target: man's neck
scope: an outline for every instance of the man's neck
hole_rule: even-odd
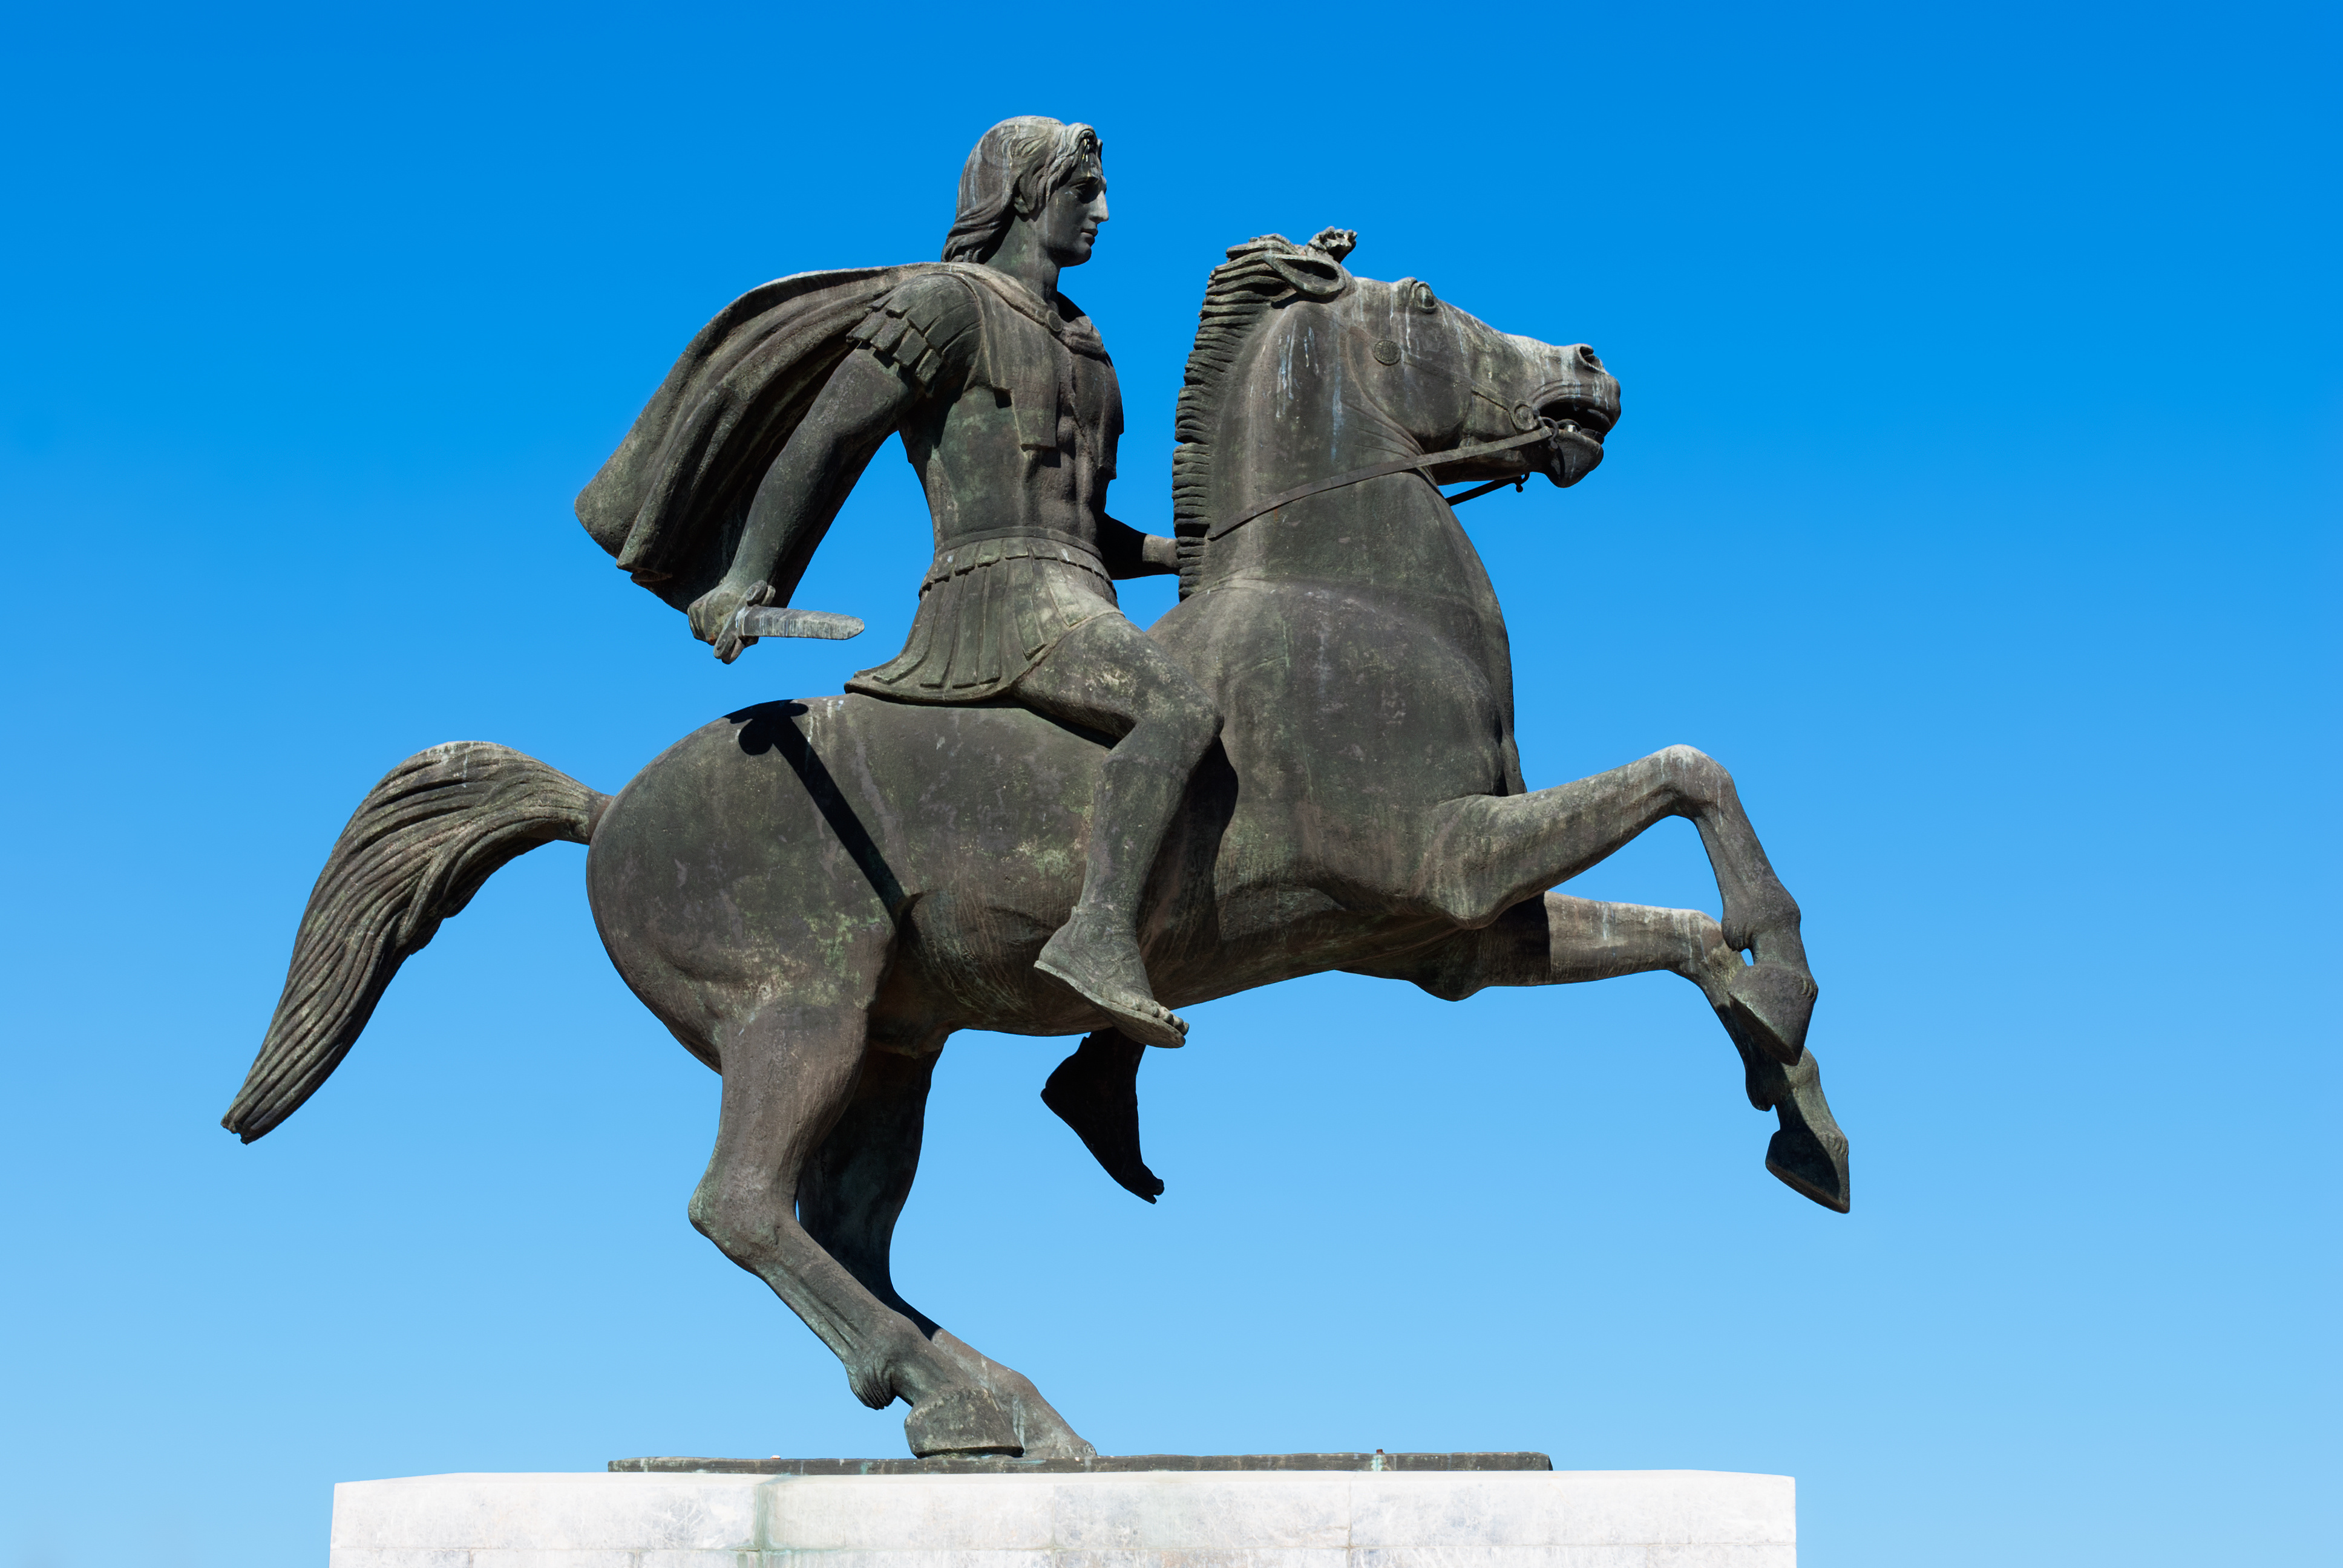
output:
[[[1019,280],[1045,303],[1054,305],[1057,299],[1057,285],[1061,268],[1059,263],[1044,252],[1031,226],[1021,221],[1014,224],[998,249],[981,264]]]

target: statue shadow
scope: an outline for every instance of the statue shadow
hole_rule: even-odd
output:
[[[797,776],[810,799],[887,909],[900,919],[907,910],[909,898],[878,843],[797,721],[810,709],[801,701],[776,699],[725,715],[738,729],[735,740],[746,756],[778,753]],[[1197,767],[1181,820],[1175,825],[1149,881],[1150,903],[1169,890],[1172,905],[1197,904],[1174,923],[1187,928],[1185,944],[1211,945],[1216,924],[1211,904],[1212,869],[1235,808],[1240,786],[1222,746],[1216,741]],[[1116,737],[1037,713],[1013,702],[970,705],[1011,708],[1104,749],[1113,747]]]
[[[735,739],[743,753],[753,757],[777,751],[796,774],[815,806],[891,915],[902,914],[907,896],[874,837],[846,799],[834,778],[795,720],[809,710],[804,703],[786,700],[760,704],[726,715],[728,720],[740,726]]]

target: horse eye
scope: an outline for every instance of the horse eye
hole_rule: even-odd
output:
[[[1438,303],[1428,285],[1419,282],[1414,285],[1412,302],[1416,308],[1426,311],[1436,310]]]

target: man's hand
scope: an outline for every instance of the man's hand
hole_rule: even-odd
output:
[[[729,578],[692,602],[688,613],[694,636],[713,645],[716,658],[728,664],[738,658],[742,649],[759,639],[739,636],[734,624],[739,611],[745,607],[771,604],[778,596],[770,584],[762,580],[740,585]]]
[[[1170,538],[1150,535],[1101,513],[1098,534],[1100,555],[1111,578],[1120,580],[1147,576],[1174,573],[1180,569],[1176,543]]]

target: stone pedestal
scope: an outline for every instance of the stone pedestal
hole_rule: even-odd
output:
[[[459,1474],[343,1483],[336,1489],[330,1568],[1795,1568],[1795,1486],[1790,1477],[1713,1472],[1363,1473],[1289,1471],[1046,1474],[777,1475],[703,1473]]]

